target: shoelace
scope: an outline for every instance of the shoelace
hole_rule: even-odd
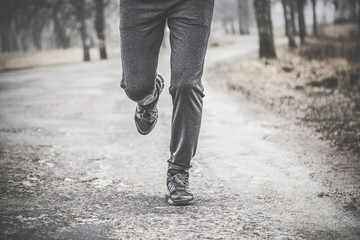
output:
[[[153,122],[157,117],[158,113],[156,108],[152,108],[148,109],[140,108],[141,119],[149,122]]]
[[[174,191],[175,190],[184,190],[188,192],[190,192],[189,189],[188,180],[188,176],[185,174],[177,174],[171,177],[170,177],[168,185],[169,187],[170,192]]]

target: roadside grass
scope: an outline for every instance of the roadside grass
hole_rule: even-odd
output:
[[[333,144],[343,150],[350,150],[360,155],[360,43],[356,40],[328,40],[308,39],[307,44],[300,47],[294,51],[290,51],[285,45],[277,48],[278,60],[266,60],[257,58],[259,53],[255,52],[220,63],[215,68],[211,69],[211,74],[215,77],[212,83],[239,93],[248,99],[262,104],[285,117],[299,119],[307,124],[315,127],[316,131],[320,132],[324,140],[328,140]]]

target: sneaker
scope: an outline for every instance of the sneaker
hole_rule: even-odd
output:
[[[193,195],[189,189],[189,172],[187,171],[178,171],[174,173],[171,173],[171,171],[168,171],[167,182],[168,193],[166,196],[167,201],[171,205],[191,205],[194,199]]]
[[[157,121],[158,117],[157,103],[160,95],[164,87],[164,82],[163,78],[159,75],[158,74],[155,80],[155,90],[157,93],[157,98],[151,103],[145,106],[140,105],[138,104],[136,108],[135,117],[135,122],[137,129],[140,134],[145,135],[151,132],[152,129],[154,128]]]

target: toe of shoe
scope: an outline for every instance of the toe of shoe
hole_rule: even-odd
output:
[[[192,201],[194,199],[193,195],[188,193],[184,191],[176,191],[170,195],[171,200],[176,201]]]
[[[138,118],[135,115],[135,124],[137,129],[140,134],[145,135],[151,132],[155,125],[157,121],[158,120],[152,121],[154,122],[149,122],[143,121]]]

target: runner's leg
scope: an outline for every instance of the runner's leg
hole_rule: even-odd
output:
[[[155,94],[155,81],[159,50],[162,42],[166,20],[164,13],[164,5],[162,1],[128,0],[120,0],[120,24],[121,46],[121,56],[123,73],[123,77],[121,81],[121,86],[125,91],[129,98],[139,103],[148,101]]]
[[[183,169],[189,169],[191,166],[190,162],[196,152],[197,145],[201,122],[202,110],[203,87],[201,82],[204,60],[210,31],[214,2],[213,0],[177,0],[172,2],[168,17],[168,25],[170,30],[171,56],[171,80],[170,93],[172,96],[173,105],[172,127],[170,148],[171,156],[168,162],[177,167]]]

